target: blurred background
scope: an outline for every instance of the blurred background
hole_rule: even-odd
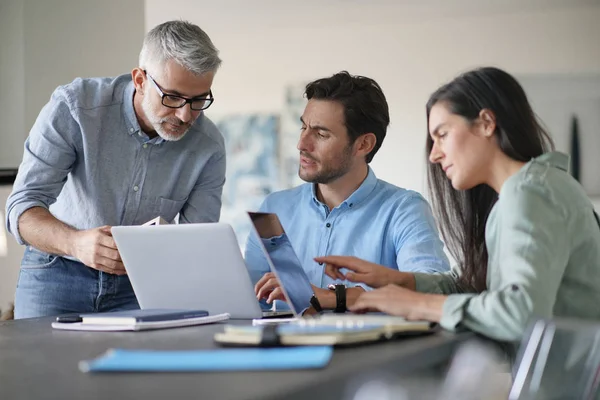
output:
[[[9,172],[19,167],[24,141],[39,112],[55,88],[78,77],[113,76],[130,72],[136,65],[144,34],[155,25],[170,19],[185,19],[204,28],[219,50],[224,63],[212,86],[216,101],[206,114],[220,126],[226,138],[228,153],[228,176],[222,220],[233,224],[243,246],[247,227],[240,213],[257,207],[267,193],[297,184],[296,171],[298,120],[303,108],[302,89],[307,82],[343,70],[373,78],[381,85],[390,105],[391,123],[385,142],[371,164],[378,177],[397,185],[425,193],[425,104],[430,93],[456,75],[474,67],[492,65],[505,69],[521,80],[537,112],[556,141],[559,150],[579,154],[579,178],[595,204],[600,205],[600,0],[251,0],[103,0],[0,0],[0,169]],[[0,309],[12,300],[23,249],[0,227]],[[0,179],[1,214],[11,185]]]

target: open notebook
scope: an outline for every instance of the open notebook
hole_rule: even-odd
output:
[[[421,321],[408,321],[392,323],[386,323],[324,324],[320,317],[317,323],[310,323],[310,319],[306,319],[299,323],[257,326],[242,326],[226,325],[223,333],[215,333],[214,340],[221,345],[240,346],[281,346],[348,345],[386,340],[404,336],[420,335],[434,332],[434,327],[432,323]]]

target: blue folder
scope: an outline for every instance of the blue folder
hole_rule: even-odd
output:
[[[80,361],[79,368],[84,372],[178,372],[211,371],[278,370],[323,368],[329,363],[333,351],[332,346],[301,346],[303,347],[273,348],[232,349],[180,351],[129,350],[121,349],[112,349],[94,360]]]

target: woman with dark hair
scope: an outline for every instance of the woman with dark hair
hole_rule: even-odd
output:
[[[600,320],[600,229],[593,207],[579,183],[568,173],[569,157],[564,154],[550,151],[553,147],[551,139],[538,122],[521,86],[510,74],[496,68],[481,68],[461,75],[432,94],[427,104],[428,134],[427,141],[429,189],[444,239],[458,265],[451,272],[436,274],[407,273],[379,266],[353,257],[334,256],[320,257],[317,261],[327,263],[326,272],[329,276],[354,282],[361,282],[378,289],[362,294],[352,307],[352,311],[376,310],[413,319],[422,319],[438,322],[446,329],[468,328],[498,340],[519,340],[531,318],[560,316]]]

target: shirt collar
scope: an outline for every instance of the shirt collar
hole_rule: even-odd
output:
[[[376,185],[378,180],[375,174],[372,169],[368,166],[368,174],[366,178],[358,188],[343,202],[340,204],[345,204],[350,207],[352,207],[366,199],[371,193],[374,189]],[[315,183],[311,185],[313,203],[314,202],[317,204],[322,205],[322,203],[318,200],[316,190],[318,184]]]
[[[542,154],[542,155],[532,159],[537,162],[547,164],[553,167],[561,169],[568,172],[570,164],[570,156],[564,153],[560,152],[553,151],[555,152],[550,152]]]
[[[130,81],[125,88],[124,93],[123,104],[122,108],[125,116],[127,131],[130,135],[136,134],[141,137],[147,139],[147,141],[153,144],[160,144],[164,142],[163,138],[159,136],[150,140],[148,136],[143,132],[138,122],[133,104],[133,100],[135,91],[133,81]]]

